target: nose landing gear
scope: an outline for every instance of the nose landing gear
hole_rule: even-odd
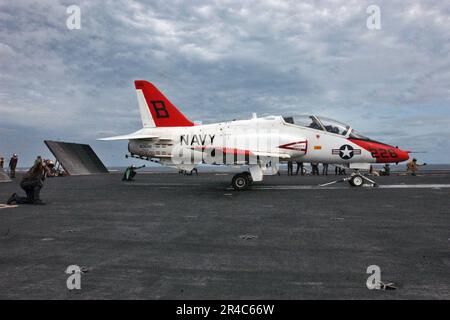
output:
[[[351,176],[342,179],[323,184],[319,185],[320,186],[326,186],[340,182],[343,182],[348,181],[351,186],[356,187],[360,187],[364,186],[369,187],[378,187],[378,184],[374,181],[365,176],[357,170],[350,175]]]
[[[349,178],[349,180],[348,180],[350,185],[358,187],[362,186],[364,183],[364,177],[360,175],[357,174]]]

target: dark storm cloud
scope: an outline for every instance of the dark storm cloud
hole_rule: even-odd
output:
[[[123,144],[93,142],[97,137],[134,131],[140,124],[133,82],[136,78],[151,80],[190,118],[209,122],[250,116],[251,112],[262,114],[287,114],[318,113],[351,123],[359,130],[391,143],[413,147],[416,142],[429,151],[424,157],[427,162],[450,162],[450,149],[446,143],[436,145],[436,138],[449,136],[450,64],[450,4],[444,1],[376,1],[381,9],[381,30],[375,31],[366,29],[367,7],[373,2],[359,1],[147,1],[0,1],[0,126],[1,130],[0,153],[20,152],[30,157],[42,150],[42,138],[58,138],[94,144],[108,164],[119,164],[125,149]],[[73,3],[81,8],[82,30],[67,30],[66,25],[66,8]]]

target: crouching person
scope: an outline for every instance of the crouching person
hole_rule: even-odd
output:
[[[41,160],[37,160],[35,163],[23,177],[20,184],[21,188],[25,191],[27,197],[22,197],[15,193],[8,199],[7,204],[11,204],[15,203],[20,204],[30,204],[41,205],[45,204],[40,198],[40,192],[47,173],[47,169],[45,163]]]
[[[137,167],[134,165],[130,165],[132,166],[127,167],[123,175],[122,181],[132,181],[136,174],[137,174],[136,170],[140,169],[145,167],[145,165],[139,166],[141,167]]]

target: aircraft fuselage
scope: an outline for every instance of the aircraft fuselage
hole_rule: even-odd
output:
[[[370,140],[358,139],[351,138],[347,136],[288,123],[287,124],[281,116],[258,118],[184,127],[162,128],[144,128],[146,134],[158,136],[158,139],[140,140],[129,140],[129,150],[132,154],[144,157],[170,158],[175,147],[180,148],[185,148],[203,153],[205,148],[212,149],[216,148],[256,154],[287,154],[292,161],[307,162],[314,162],[340,164],[357,163],[391,163],[404,161],[408,159],[408,153],[392,146]]]

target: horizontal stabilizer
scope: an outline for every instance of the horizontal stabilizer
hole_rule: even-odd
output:
[[[123,140],[128,140],[147,139],[155,139],[159,137],[160,136],[154,135],[144,134],[142,133],[137,132],[130,134],[126,135],[122,135],[118,136],[108,137],[97,139],[98,140],[106,141]]]

